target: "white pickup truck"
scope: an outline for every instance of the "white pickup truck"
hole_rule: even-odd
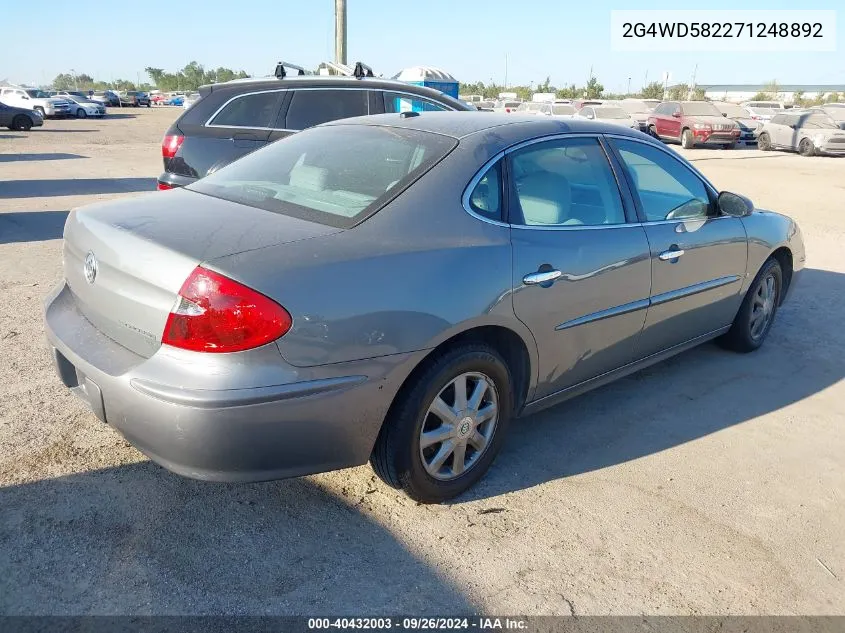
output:
[[[12,87],[2,87],[0,91],[0,101],[8,105],[38,111],[44,117],[71,116],[71,104],[65,99],[57,97],[50,97],[42,91],[35,89]]]

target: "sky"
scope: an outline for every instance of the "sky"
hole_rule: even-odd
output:
[[[553,85],[584,84],[592,71],[608,91],[625,92],[630,77],[632,91],[670,71],[673,82],[690,81],[694,73],[698,84],[755,83],[845,84],[845,4],[840,0],[817,0],[806,6],[793,0],[709,0],[697,3],[675,0],[670,2],[579,0],[348,0],[348,60],[363,60],[386,78],[411,65],[439,66],[464,82],[504,83],[506,70],[508,85],[542,83],[548,75]],[[108,81],[120,78],[148,82],[144,68],[150,66],[175,71],[194,59],[207,67],[227,67],[260,76],[272,73],[276,61],[283,60],[310,68],[333,58],[334,0],[146,0],[139,2],[90,0],[46,0],[44,13],[33,20],[31,3],[10,3],[3,11],[3,22],[16,27],[4,29],[0,79],[38,85],[47,84],[59,73],[75,71]],[[837,52],[794,53],[712,53],[612,52],[610,44],[610,11],[614,9],[833,9],[838,10]]]

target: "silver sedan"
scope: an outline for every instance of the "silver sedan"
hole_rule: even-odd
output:
[[[70,212],[64,231],[64,278],[46,301],[46,328],[60,379],[103,420],[160,465],[189,477],[221,481],[252,481],[294,476],[370,463],[384,481],[423,502],[439,502],[464,492],[491,467],[513,417],[533,413],[712,339],[735,351],[749,352],[761,347],[806,261],[801,232],[789,217],[757,212],[746,197],[716,190],[688,161],[642,133],[600,122],[488,113],[407,112],[349,119],[313,128],[263,148],[183,189],[97,204]]]

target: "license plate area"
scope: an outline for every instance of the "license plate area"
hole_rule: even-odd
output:
[[[103,399],[100,387],[72,364],[61,352],[54,348],[54,359],[58,375],[65,386],[84,401],[100,421],[106,422]]]

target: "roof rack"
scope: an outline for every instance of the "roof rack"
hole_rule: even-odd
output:
[[[276,78],[281,79],[287,76],[286,68],[298,71],[296,74],[300,76],[307,74],[307,71],[302,67],[288,62],[280,61],[276,65],[274,74]]]
[[[375,77],[372,68],[362,62],[358,61],[354,66],[355,67],[335,62],[324,62],[320,64],[319,70],[320,74],[332,75],[353,76],[358,79],[366,77]]]

